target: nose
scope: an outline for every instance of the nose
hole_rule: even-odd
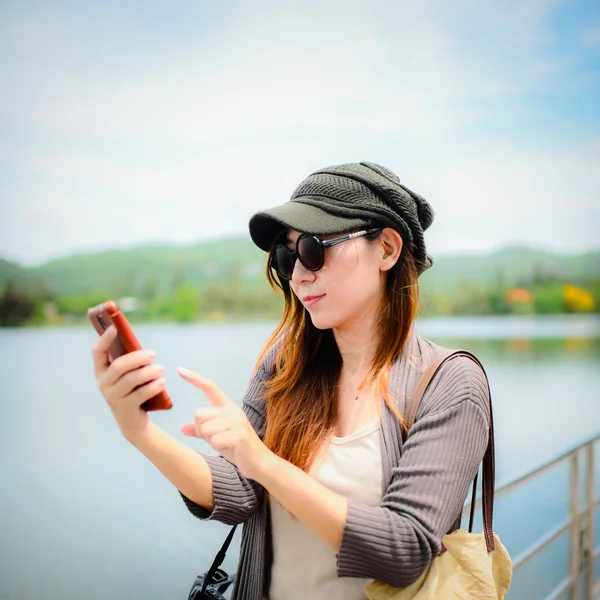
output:
[[[294,284],[298,284],[306,282],[313,282],[316,278],[316,272],[308,270],[301,262],[300,260],[296,259],[293,271],[291,280]]]

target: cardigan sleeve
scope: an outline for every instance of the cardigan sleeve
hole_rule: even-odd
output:
[[[485,376],[479,367],[468,358],[460,357],[448,362],[442,367],[423,398],[417,418],[410,431],[398,465],[393,471],[391,481],[378,507],[372,507],[350,500],[340,549],[337,558],[337,571],[339,577],[361,577],[377,579],[395,587],[406,587],[418,579],[440,551],[442,539],[460,515],[470,487],[487,448],[489,429],[489,395]]]
[[[263,499],[264,489],[259,483],[242,475],[234,464],[221,456],[208,455],[201,453],[208,465],[212,476],[214,503],[214,510],[209,510],[187,498],[183,493],[179,492],[188,510],[196,517],[203,520],[215,520],[228,525],[235,525],[245,522],[260,505]],[[270,350],[263,361],[253,374],[244,397],[242,407],[249,421],[262,440],[265,432],[265,411],[263,397],[263,384],[270,376],[266,366],[274,362],[274,351]]]

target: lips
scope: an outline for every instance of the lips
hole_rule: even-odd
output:
[[[321,295],[317,295],[319,296],[312,295],[306,296],[302,299],[303,303],[306,307],[314,305],[317,302],[325,296],[325,294]]]

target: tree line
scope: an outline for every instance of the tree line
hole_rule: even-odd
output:
[[[427,316],[476,315],[592,313],[600,312],[600,277],[589,280],[584,286],[556,276],[539,276],[509,286],[500,281],[490,285],[463,284],[451,292],[444,292],[425,285],[421,289],[421,314]],[[267,283],[250,285],[244,285],[237,279],[207,282],[203,287],[193,284],[179,276],[175,286],[169,293],[159,294],[151,281],[145,282],[128,301],[132,307],[128,314],[132,321],[158,322],[163,321],[183,322],[226,320],[279,319],[282,308],[281,298],[271,290]],[[55,295],[45,281],[38,281],[32,286],[20,286],[18,280],[12,279],[7,281],[0,295],[0,326],[55,324],[84,322],[88,308],[109,299],[119,300],[124,289],[109,289],[70,295]]]

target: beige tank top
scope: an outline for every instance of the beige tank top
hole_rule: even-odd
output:
[[[300,521],[293,519],[287,510],[283,508],[275,498],[270,497],[271,518],[273,541],[273,560],[269,600],[366,600],[364,588],[373,579],[337,577],[335,551]],[[370,506],[379,506],[382,496],[382,463],[380,443],[380,425],[378,421],[363,427],[347,437],[333,437],[321,455],[320,459],[311,469],[309,474],[329,489],[345,497]]]

